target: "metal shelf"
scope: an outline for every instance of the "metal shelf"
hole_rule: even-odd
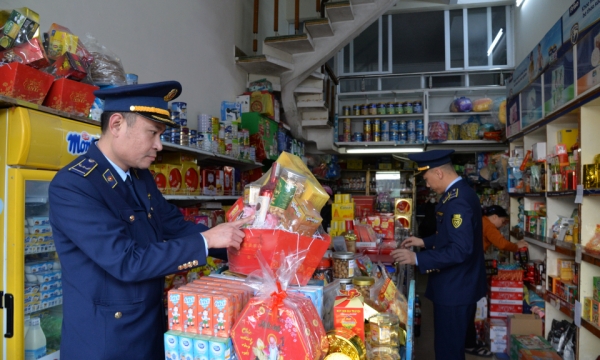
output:
[[[546,192],[538,192],[536,193],[509,193],[509,196],[512,197],[544,197],[546,196]]]
[[[494,114],[491,112],[476,112],[472,111],[470,112],[456,112],[438,113],[434,113],[430,112],[429,115],[430,117],[451,116],[470,116],[475,115],[490,116]]]
[[[234,158],[230,156],[224,155],[186,146],[166,142],[162,142],[163,150],[172,151],[183,151],[195,154],[198,159],[204,163],[214,163],[220,165],[232,165],[241,167],[243,170],[247,170],[262,167],[263,164],[255,161],[245,160]]]
[[[425,115],[422,113],[414,113],[410,114],[401,114],[387,115],[389,114],[383,115],[361,115],[357,116],[357,115],[346,116],[342,115],[338,115],[339,120],[340,119],[374,119],[397,118],[421,118]]]
[[[555,245],[538,240],[528,236],[526,234],[523,239],[529,243],[543,248],[555,251]]]

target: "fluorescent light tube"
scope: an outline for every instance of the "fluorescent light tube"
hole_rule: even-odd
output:
[[[516,6],[519,7],[527,0],[517,0],[516,2]]]
[[[345,153],[362,154],[371,154],[376,153],[380,154],[393,153],[404,153],[423,152],[423,148],[413,148],[407,147],[405,148],[355,148],[347,149]]]
[[[487,53],[488,58],[492,53],[495,47],[499,41],[503,34],[503,30],[501,27],[500,29],[493,41],[489,48],[487,52]]]

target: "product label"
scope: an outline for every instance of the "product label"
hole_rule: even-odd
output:
[[[45,356],[46,354],[46,347],[44,344],[44,346],[34,350],[25,350],[25,360],[36,360],[41,358]]]
[[[353,259],[351,260],[349,260],[348,263],[349,268],[348,271],[348,277],[352,278],[353,277],[354,277],[355,270],[357,267],[356,261]]]
[[[66,136],[67,149],[70,154],[77,155],[85,154],[88,150],[94,137],[85,131],[79,132],[68,132]]]

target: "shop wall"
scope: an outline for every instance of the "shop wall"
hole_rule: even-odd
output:
[[[558,21],[573,2],[573,0],[526,0],[520,8],[515,8],[514,14],[515,44],[515,64],[519,64],[540,41],[555,23]]]
[[[54,21],[65,26],[82,38],[87,31],[120,57],[126,72],[138,74],[141,83],[177,79],[183,86],[183,94],[177,99],[188,103],[188,117],[195,120],[200,112],[216,115],[220,114],[220,104],[222,100],[234,100],[236,95],[244,91],[247,75],[236,67],[234,60],[234,47],[242,38],[242,30],[246,17],[241,18],[243,3],[252,3],[248,0],[228,0],[208,1],[186,0],[169,1],[153,0],[105,0],[101,1],[83,0],[74,1],[66,0],[42,1],[2,0],[0,8],[7,9],[28,6],[41,15],[41,30],[46,31]],[[191,123],[193,129],[197,124]]]

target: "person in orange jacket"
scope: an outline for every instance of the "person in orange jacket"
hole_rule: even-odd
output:
[[[484,253],[492,244],[500,250],[504,250],[512,252],[517,252],[520,248],[529,246],[525,240],[519,240],[516,244],[506,240],[499,230],[503,226],[509,223],[509,216],[505,209],[497,205],[493,205],[482,210],[483,238]],[[473,322],[469,325],[465,347],[467,353],[481,357],[491,357],[493,354],[486,348],[482,346],[478,346],[476,340],[476,332],[473,318]]]

